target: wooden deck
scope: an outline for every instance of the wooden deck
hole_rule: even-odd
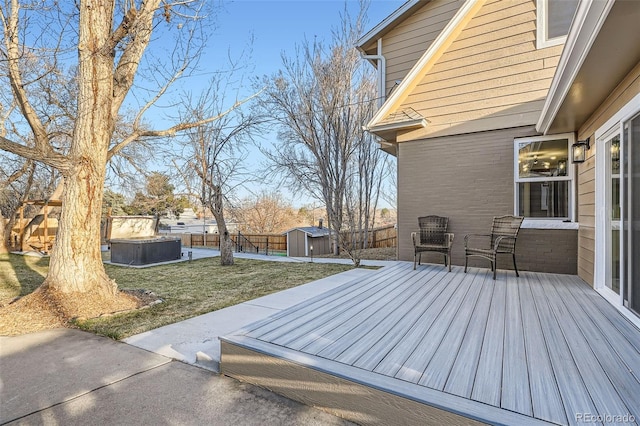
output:
[[[458,266],[449,274],[442,265],[423,265],[413,272],[411,263],[399,262],[361,279],[353,281],[222,339],[222,373],[264,386],[309,404],[316,405],[362,423],[387,423],[391,417],[398,424],[423,423],[468,423],[474,421],[496,424],[552,424],[616,423],[637,424],[640,420],[640,331],[577,276],[522,272],[518,279],[513,272],[500,270],[495,282],[489,270],[473,268],[466,274]],[[384,420],[382,412],[394,413]]]

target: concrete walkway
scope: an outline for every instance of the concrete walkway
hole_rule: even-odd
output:
[[[0,337],[0,424],[38,425],[43,424],[85,425],[90,424],[146,425],[168,424],[195,425],[345,425],[350,423],[331,415],[280,396],[263,389],[212,373],[218,371],[220,356],[219,336],[229,333],[373,271],[369,269],[355,269],[234,306],[130,337],[120,342],[77,330],[59,329],[13,337]],[[234,257],[287,262],[308,262],[312,259],[235,253]],[[192,259],[220,256],[216,250],[183,248],[191,252]],[[313,262],[351,263],[344,259],[317,259]],[[365,265],[385,266],[395,262],[365,261]]]
[[[23,425],[261,425],[344,425],[350,424],[339,418],[256,387],[116,341],[78,330],[57,329],[14,337],[0,337],[0,424]]]

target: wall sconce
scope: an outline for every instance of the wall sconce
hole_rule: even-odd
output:
[[[590,138],[585,139],[587,140],[579,141],[572,145],[572,163],[583,163],[586,159],[586,152],[590,147]]]

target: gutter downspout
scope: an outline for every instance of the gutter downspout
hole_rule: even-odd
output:
[[[362,59],[373,60],[378,61],[378,68],[377,70],[378,74],[378,107],[382,106],[386,98],[385,94],[386,76],[386,60],[382,53],[382,37],[377,40],[377,55],[362,55]]]

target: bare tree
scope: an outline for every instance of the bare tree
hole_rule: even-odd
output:
[[[242,200],[238,208],[235,209],[235,214],[245,232],[264,234],[273,233],[281,233],[292,228],[298,224],[299,220],[291,204],[286,201],[280,192],[268,192],[264,191],[255,196],[246,198]]]
[[[226,224],[225,214],[230,196],[237,187],[245,183],[247,179],[243,166],[243,161],[246,157],[248,143],[261,122],[261,118],[248,108],[247,102],[257,96],[260,92],[254,94],[242,101],[233,101],[230,106],[226,94],[231,90],[229,76],[219,75],[212,79],[207,90],[196,98],[189,94],[184,96],[187,116],[183,120],[202,121],[204,117],[213,115],[219,118],[198,126],[180,138],[182,153],[175,161],[177,170],[180,170],[189,194],[199,199],[202,205],[208,207],[215,218],[220,238],[221,266],[233,265],[233,243]]]
[[[346,229],[355,236],[357,226],[366,228],[372,224],[380,181],[381,159],[370,136],[364,134],[363,127],[371,116],[376,100],[375,87],[372,78],[363,68],[361,59],[354,46],[362,30],[365,9],[363,3],[359,14],[352,22],[345,8],[341,27],[335,31],[331,44],[327,47],[320,41],[307,42],[297,50],[297,56],[291,58],[283,57],[283,70],[270,79],[263,105],[280,122],[279,137],[281,142],[270,151],[265,153],[272,163],[272,171],[283,176],[286,182],[297,190],[301,190],[325,204],[329,228],[334,230],[334,253],[338,254],[341,245],[348,250],[352,249],[353,238],[348,238],[341,243],[340,238],[351,234],[341,232]],[[354,258],[354,263],[358,264],[360,259]]]
[[[168,136],[218,118],[208,117],[198,122],[180,122],[162,129],[149,129],[142,125],[145,115],[159,99],[166,95],[172,83],[189,71],[200,54],[202,9],[207,3],[200,0],[190,0],[171,2],[158,0],[117,2],[113,0],[80,0],[76,2],[46,1],[24,5],[17,0],[7,0],[0,7],[4,44],[0,51],[0,64],[18,109],[32,132],[33,146],[0,136],[0,148],[27,159],[43,163],[58,170],[65,179],[61,199],[63,205],[56,242],[51,255],[48,275],[39,290],[57,299],[59,307],[71,309],[66,315],[73,315],[79,299],[86,298],[104,309],[118,297],[117,284],[106,275],[100,254],[100,220],[107,161],[135,141]],[[47,118],[40,113],[28,90],[31,85],[49,76],[61,61],[69,62],[77,57],[76,79],[77,85],[76,114],[68,148],[58,146],[46,129]],[[130,132],[113,145],[116,120],[127,99],[132,104],[140,102]],[[52,66],[27,74],[23,63],[34,57],[45,57]],[[157,40],[165,45],[174,44],[173,52],[151,57],[154,52],[146,50],[155,34]],[[137,75],[143,84],[136,88],[136,98],[128,98]]]

